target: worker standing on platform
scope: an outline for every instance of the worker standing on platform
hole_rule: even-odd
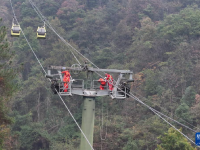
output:
[[[64,87],[64,92],[67,92],[68,90],[68,85],[70,81],[70,76],[71,76],[68,70],[64,71],[61,72],[65,75],[63,77]]]
[[[101,78],[97,81],[100,82],[100,90],[104,90],[104,88],[106,85],[106,81],[102,78]]]
[[[113,83],[114,85],[113,81],[113,77],[109,74],[106,73],[105,76],[106,74],[106,80],[108,83],[109,90],[112,91],[113,89]]]

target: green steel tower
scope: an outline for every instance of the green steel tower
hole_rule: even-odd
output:
[[[56,94],[58,93],[61,96],[69,96],[78,95],[83,96],[82,122],[81,128],[83,132],[81,136],[80,150],[90,150],[92,149],[93,141],[94,123],[95,119],[95,97],[100,96],[109,96],[113,99],[124,99],[129,96],[130,89],[128,85],[129,82],[133,82],[134,81],[132,77],[133,73],[132,71],[128,70],[107,69],[103,69],[88,67],[87,64],[83,64],[85,65],[73,65],[72,67],[54,66],[50,66],[48,70],[48,74],[45,77],[50,78],[52,83],[51,86],[52,91]],[[94,80],[93,79],[93,74],[94,72],[113,73],[118,73],[119,75],[117,80],[112,82],[112,87],[113,85],[112,91],[109,86],[110,82],[109,80],[101,78],[101,79],[105,81],[105,85],[103,87],[101,83],[98,79]],[[66,88],[66,82],[63,81],[63,76],[62,71],[69,71],[75,74],[77,74],[80,72],[86,72],[87,74],[87,79],[83,80],[84,79],[73,79],[71,75],[70,76],[70,82],[68,82]],[[126,78],[127,73],[129,75],[129,79]],[[55,75],[55,71],[56,69],[57,73]],[[56,90],[58,92],[55,92],[55,88]],[[82,135],[84,134],[85,136]]]

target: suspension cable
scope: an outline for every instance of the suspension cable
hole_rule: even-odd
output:
[[[126,94],[128,95],[134,99],[148,108],[158,116],[172,127],[186,138],[191,142],[196,145],[194,141],[192,141],[189,137],[184,134],[173,125],[167,121],[167,120],[162,117],[160,117],[162,116],[158,114],[156,110],[155,112],[155,109],[154,109],[143,102],[138,98],[131,93],[132,94]]]
[[[181,132],[174,126],[165,119],[159,115],[160,113],[161,115],[161,111],[159,114],[157,112],[159,111],[157,111],[146,104],[140,100],[135,96],[131,93],[132,94],[126,94],[128,95],[137,101],[144,105],[152,111],[167,123],[180,133],[190,141],[194,144],[195,144],[191,139]],[[74,50],[80,55],[93,65],[97,68],[99,68],[87,58],[83,55],[77,50],[63,39],[53,28],[51,28],[54,32],[55,33],[60,37],[60,39]],[[43,16],[39,10],[33,3],[31,0],[28,1],[30,2],[33,8],[33,4],[35,8],[37,8],[33,10],[37,11],[35,10],[37,9],[39,13],[40,13],[42,18],[48,23],[48,22],[44,16]],[[123,92],[119,87],[116,87],[119,89]],[[50,25],[49,23],[50,27],[53,27]],[[102,77],[101,74],[100,76]],[[114,84],[113,86],[115,86]],[[188,128],[189,130],[189,127]]]
[[[92,150],[94,150],[92,146],[84,133],[77,122],[73,115],[65,103],[61,96],[56,89],[55,89],[58,95],[66,108],[76,124],[81,132],[88,143]],[[21,30],[22,32],[24,37],[26,40],[33,53],[37,60],[44,72],[46,75],[46,72],[43,67],[34,51],[31,46],[24,33],[22,29]],[[10,0],[11,7],[13,12],[14,17],[17,23],[19,24],[19,23],[16,17],[12,3],[12,1]],[[50,78],[49,80],[51,81]]]
[[[74,47],[64,40],[64,38],[59,35],[51,25],[47,19],[43,16],[41,12],[37,7],[32,1],[33,0],[29,0],[29,1],[34,9],[38,15],[42,20],[46,21],[49,27],[62,41],[69,46],[79,54],[85,59],[95,66],[96,68],[100,68],[98,67],[92,62],[83,55],[76,49]],[[183,119],[181,118],[179,118],[190,125],[194,127],[194,126],[189,123]],[[99,75],[99,73],[95,71],[95,73],[101,77],[102,77],[100,73]],[[184,126],[186,125],[181,124]],[[195,128],[199,129],[196,127],[195,127]],[[191,129],[191,130],[195,131],[192,129]],[[77,59],[76,56],[75,58]],[[105,72],[104,73],[105,75]]]
[[[74,47],[69,44],[69,43],[64,40],[65,39],[61,37],[55,30],[51,25],[46,19],[40,12],[38,9],[31,0],[29,0],[30,3],[33,8],[40,18],[40,19],[44,21],[44,24],[45,22],[47,26],[61,39],[61,42],[62,40],[65,44],[73,49],[76,49]],[[71,52],[74,57],[78,63],[80,66],[81,64],[71,49],[70,50]]]
[[[76,124],[84,137],[92,149],[93,150],[94,150],[92,146],[84,133],[79,125],[74,117],[69,109],[61,96],[57,90],[58,89],[55,89],[58,95],[63,103],[70,114]]]
[[[127,95],[134,99],[148,108],[158,116],[172,127],[186,138],[191,142],[196,145],[194,141],[193,141],[187,136],[180,131],[173,125],[165,119],[159,114],[162,114],[163,116],[167,116],[165,115],[149,106],[142,101],[134,95],[131,93],[130,94],[126,93],[121,89],[117,86],[112,83],[111,84],[116,87],[117,87],[118,91],[119,89],[121,93],[122,92]],[[194,132],[195,132],[194,130],[189,127],[188,127],[185,125],[184,125],[181,123],[177,121],[175,122],[189,129]],[[167,118],[169,118],[174,121],[175,120],[169,117]],[[100,77],[102,77],[101,75]]]
[[[32,52],[40,65],[44,73],[46,74],[46,72],[41,63],[34,51],[26,37],[21,27],[20,26],[21,30],[21,31],[24,37]],[[16,17],[13,6],[11,0],[10,1],[10,2],[12,10],[14,17],[14,18],[16,21],[19,26],[19,23]]]
[[[162,113],[151,107],[153,111],[154,111],[159,114],[171,120],[184,127],[194,132],[195,134],[197,131],[192,129],[189,127],[185,125],[170,117]],[[132,102],[134,101],[129,101]]]
[[[154,111],[167,118],[170,119],[180,125],[185,126],[183,127],[187,128],[192,131],[196,133],[196,131],[181,123],[165,115],[158,111],[154,109]]]
[[[172,127],[186,138],[191,142],[196,145],[194,141],[193,141],[187,136],[180,131],[173,125],[165,119],[159,114],[162,114],[163,116],[167,116],[165,115],[149,106],[142,101],[134,95],[131,93],[130,94],[126,93],[121,89],[117,86],[112,83],[111,84],[116,87],[117,87],[118,91],[119,89],[121,93],[122,92],[127,95],[134,99],[148,108],[158,116]],[[166,118],[169,118],[179,124],[189,129],[194,132],[196,132],[196,131],[177,121],[176,121],[173,119],[169,117]],[[101,75],[100,77],[102,77]]]
[[[178,118],[176,119],[181,119],[183,121],[187,124],[193,127],[194,128],[198,129],[199,131],[200,129],[197,127],[196,127],[187,121],[179,117],[175,114],[173,115],[176,117]],[[144,97],[137,93],[133,91],[132,92],[136,94],[140,97],[143,98],[149,102],[153,104],[157,104],[153,102]],[[170,112],[168,110],[163,107],[159,106],[161,109],[167,112]],[[157,111],[157,110],[156,109],[156,111]],[[168,117],[168,116],[167,115],[167,117]]]
[[[100,132],[100,136],[101,140],[106,140],[107,136],[107,121],[106,124],[106,130],[105,128],[106,131],[105,136],[103,139],[102,134],[104,127],[103,128],[104,124],[103,111],[103,104],[104,100],[102,100],[102,104],[101,117],[101,121]],[[107,116],[106,116],[108,120],[108,105],[107,107]]]
[[[142,101],[140,100],[142,103],[148,106],[148,108],[152,108],[150,109],[160,114],[162,114],[162,115],[167,117],[173,121],[184,127],[185,127],[194,132],[196,132],[196,131],[185,125],[179,122],[174,119],[173,119],[170,117],[169,117],[158,111],[149,106]],[[115,85],[113,84],[115,83],[109,83],[111,84],[115,87],[121,92],[122,92],[127,95],[135,99],[135,98],[140,99],[138,98],[131,93],[132,95],[129,94],[124,92],[122,89]],[[98,75],[102,78],[103,78],[99,73]]]

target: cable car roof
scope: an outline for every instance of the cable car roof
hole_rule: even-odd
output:
[[[13,25],[12,29],[15,30],[21,30],[19,25]]]
[[[46,32],[46,30],[43,26],[43,28],[38,27],[38,30],[36,31],[41,32]]]

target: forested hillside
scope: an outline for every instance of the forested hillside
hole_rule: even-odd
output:
[[[200,0],[75,0],[32,0],[62,37],[100,68],[125,69],[133,70],[135,82],[131,84],[131,92],[153,108],[197,131],[200,126],[200,30]],[[81,133],[57,95],[52,94],[49,81],[45,77],[41,68],[30,49],[22,34],[18,37],[10,37],[10,30],[13,16],[9,0],[0,0],[0,18],[4,18],[0,26],[0,108],[0,150],[79,150]],[[195,146],[150,110],[131,98],[124,100],[113,100],[109,97],[97,97],[96,102],[94,137],[94,150],[196,150]],[[36,34],[37,27],[44,24],[30,5],[29,0],[12,0],[16,15],[21,26],[32,47],[45,69],[50,65],[58,65],[70,66],[76,62],[67,46],[47,27],[47,39],[37,39]],[[80,125],[82,118],[82,98],[77,96],[63,98]],[[174,125],[194,141],[195,133],[167,119]],[[81,62],[86,61],[79,56]],[[118,77],[113,74],[114,79]]]
[[[13,59],[13,53],[10,49],[9,47],[9,43],[6,38],[6,27],[4,26],[0,26],[0,149],[2,149],[3,143],[7,141],[10,135],[11,134],[9,125],[12,124],[13,120],[13,118],[8,115],[12,105],[11,98],[15,91],[16,93],[17,87],[16,80],[19,68],[14,68],[18,66],[17,65],[13,65],[12,61]],[[0,21],[0,25],[2,21],[2,19],[1,18]]]

